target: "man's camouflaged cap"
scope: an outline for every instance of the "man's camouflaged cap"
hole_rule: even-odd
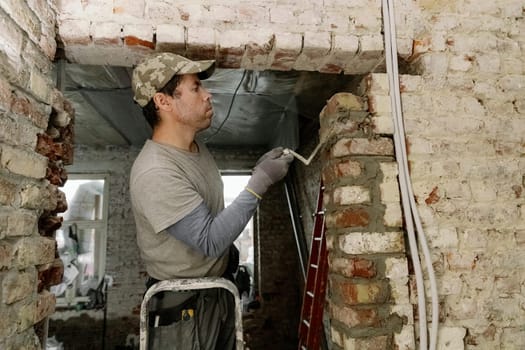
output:
[[[197,73],[201,80],[205,79],[212,75],[215,65],[215,60],[193,61],[179,55],[171,53],[161,53],[153,56],[149,57],[142,62],[133,70],[132,79],[132,88],[134,92],[134,99],[142,108],[149,103],[154,94],[164,87],[174,75],[194,74]]]

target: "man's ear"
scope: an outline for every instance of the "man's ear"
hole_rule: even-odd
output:
[[[158,92],[153,96],[153,100],[158,110],[162,110],[164,111],[171,110],[172,106],[170,98],[166,94],[159,92]]]

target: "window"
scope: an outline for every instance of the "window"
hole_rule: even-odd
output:
[[[246,266],[249,270],[251,275],[253,276],[254,259],[254,250],[253,243],[254,231],[253,218],[252,218],[234,243],[239,250],[240,255],[239,264]],[[238,195],[245,187],[250,177],[249,175],[223,175],[222,178],[224,186],[224,194],[225,206],[228,206]]]
[[[63,223],[61,228],[56,231],[57,248],[64,265],[64,275],[62,283],[56,286],[52,287],[51,291],[57,296],[57,307],[80,307],[90,302],[88,292],[97,288],[104,277],[105,269],[108,201],[108,185],[107,176],[102,174],[70,174],[67,181],[62,190],[65,194],[69,209],[63,214]]]

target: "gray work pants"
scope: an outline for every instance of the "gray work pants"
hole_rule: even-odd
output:
[[[152,326],[149,330],[149,349],[154,350],[235,350],[235,307],[233,295],[228,291],[222,288],[217,288],[195,292],[197,296],[195,307],[189,306],[177,312],[181,313],[175,322],[165,325]],[[174,292],[165,294],[164,304],[169,303],[169,294],[178,294]],[[159,306],[162,310],[163,305]]]

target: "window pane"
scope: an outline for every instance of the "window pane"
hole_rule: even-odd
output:
[[[102,220],[103,199],[104,187],[104,180],[99,179],[93,180],[81,180],[69,179],[63,187],[68,204],[68,210],[63,214],[64,220]]]
[[[56,235],[58,250],[60,257],[63,261],[65,270],[63,280],[61,284],[52,288],[52,291],[58,296],[64,297],[69,292],[70,296],[74,297],[79,296],[86,296],[89,289],[97,287],[98,281],[97,270],[98,272],[98,263],[95,251],[97,234],[101,234],[94,228],[89,228],[77,229],[76,225],[72,225],[67,228],[57,230]]]
[[[239,264],[248,266],[251,271],[253,268],[253,262],[254,258],[253,253],[253,221],[251,219],[240,235],[234,243],[240,251],[240,260]],[[222,178],[224,186],[224,194],[225,206],[227,206],[238,196],[241,191],[243,191],[250,177],[246,175],[223,175]]]

